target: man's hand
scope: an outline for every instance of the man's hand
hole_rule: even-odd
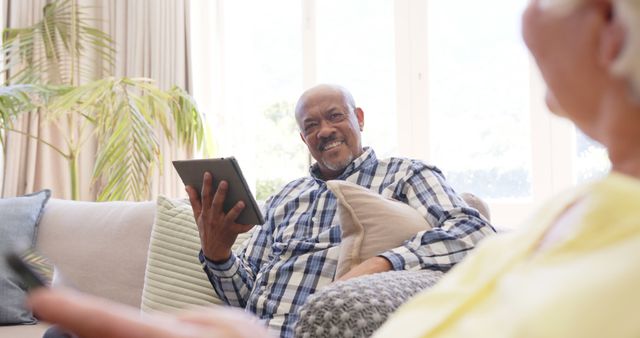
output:
[[[211,190],[212,180],[212,175],[208,172],[204,174],[202,190],[200,199],[195,188],[188,186],[186,188],[198,228],[202,248],[205,256],[210,260],[216,262],[223,262],[229,259],[231,252],[231,248],[239,234],[249,231],[254,225],[237,224],[235,221],[245,206],[243,202],[239,201],[229,212],[225,214],[223,209],[223,205],[228,189],[228,183],[225,181],[221,181],[214,195]]]
[[[84,338],[211,338],[218,337],[241,338],[264,338],[268,337],[265,327],[258,323],[256,319],[241,311],[221,307],[215,308],[205,308],[180,313],[175,316],[157,313],[141,316],[140,310],[106,300],[72,291],[57,289],[40,288],[30,293],[28,301],[38,318],[50,323],[57,324],[63,329]]]
[[[385,257],[376,256],[366,260],[353,268],[348,272],[335,281],[342,281],[361,276],[368,275],[376,273],[381,272],[391,271],[393,267],[389,261]]]

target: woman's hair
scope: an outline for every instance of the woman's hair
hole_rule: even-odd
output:
[[[620,54],[612,65],[611,69],[612,73],[628,79],[632,92],[637,99],[640,99],[640,0],[613,0],[614,14],[619,19],[625,30],[626,35],[624,45]],[[573,10],[585,0],[540,0],[540,7],[545,10],[549,10],[559,14],[567,14]]]

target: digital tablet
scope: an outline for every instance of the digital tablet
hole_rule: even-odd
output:
[[[204,173],[208,171],[213,175],[212,194],[216,191],[219,183],[223,180],[228,182],[228,189],[226,198],[223,205],[223,209],[226,214],[238,201],[244,201],[245,207],[236,220],[236,223],[243,224],[263,224],[264,220],[263,216],[246,182],[238,164],[234,157],[228,157],[226,158],[198,159],[194,160],[181,160],[173,161],[174,166],[185,185],[193,186],[200,194],[202,187]]]

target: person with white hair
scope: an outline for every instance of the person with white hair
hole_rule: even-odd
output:
[[[553,112],[569,119],[585,133],[607,147],[613,170],[607,177],[576,189],[550,202],[517,231],[489,238],[431,289],[416,296],[398,310],[374,336],[381,337],[640,337],[640,325],[636,317],[640,310],[640,271],[636,260],[640,255],[640,45],[640,0],[532,0],[523,16],[523,37],[541,71],[548,88],[547,103]],[[60,324],[83,337],[258,337],[267,335],[260,328],[242,316],[225,311],[168,317],[151,316],[139,318],[134,310],[66,291],[36,290],[30,297],[30,304],[40,318]]]
[[[523,38],[535,59],[548,86],[547,104],[554,113],[567,118],[585,133],[607,147],[613,171],[601,180],[578,188],[548,203],[518,231],[489,239],[449,274],[444,276],[434,288],[415,297],[396,311],[374,337],[618,337],[640,337],[640,325],[636,317],[640,310],[640,272],[636,258],[640,256],[640,36],[640,0],[533,0],[523,15]]]

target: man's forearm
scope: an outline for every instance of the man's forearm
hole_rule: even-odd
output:
[[[407,242],[402,246],[388,251],[380,255],[390,260],[394,270],[404,270],[416,268],[435,270],[445,272],[461,261],[477,244],[481,240],[488,235],[496,233],[492,227],[481,219],[471,216],[463,216],[448,220],[442,227],[436,228],[418,233],[413,239]]]
[[[202,252],[199,257],[205,272],[211,284],[218,295],[224,302],[230,305],[244,308],[255,280],[253,272],[249,269],[232,253],[229,259],[225,262],[212,262],[207,260]]]
[[[359,264],[353,268],[348,272],[336,280],[338,281],[342,281],[366,275],[383,272],[389,271],[393,270],[393,266],[389,260],[383,257],[379,256],[375,256],[370,258]]]

